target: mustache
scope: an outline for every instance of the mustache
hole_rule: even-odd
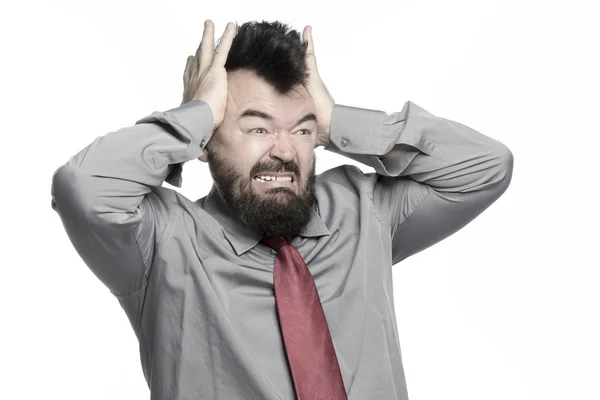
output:
[[[297,176],[299,176],[300,172],[299,168],[296,164],[291,162],[287,163],[280,163],[275,162],[271,163],[267,163],[257,164],[252,168],[250,174],[252,178],[255,176],[265,172],[287,172],[292,173]]]

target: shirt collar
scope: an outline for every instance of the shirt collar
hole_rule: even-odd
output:
[[[220,222],[224,229],[225,236],[234,249],[238,256],[246,252],[255,246],[262,238],[259,233],[248,228],[236,217],[233,211],[222,199],[214,183],[213,182],[212,188],[204,200],[203,209]],[[308,237],[317,237],[330,235],[330,231],[320,217],[317,203],[314,204],[309,221],[299,236]]]

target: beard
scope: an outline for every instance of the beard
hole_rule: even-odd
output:
[[[218,191],[223,200],[235,213],[238,219],[248,228],[266,237],[286,237],[292,239],[300,234],[310,219],[313,207],[316,202],[314,193],[316,157],[313,153],[313,163],[310,175],[304,184],[304,187],[300,186],[302,179],[298,166],[292,162],[286,163],[274,160],[263,163],[257,163],[246,177],[240,173],[220,154],[213,151],[207,151],[207,157],[210,171]],[[289,172],[294,174],[294,182],[298,182],[300,194],[296,194],[290,187],[276,187],[265,190],[261,193],[257,193],[254,188],[254,176],[266,171],[277,172]]]

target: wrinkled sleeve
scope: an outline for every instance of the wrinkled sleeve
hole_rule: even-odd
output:
[[[59,215],[69,239],[82,259],[97,277],[114,295],[127,295],[142,289],[146,282],[154,253],[155,243],[165,231],[167,224],[165,207],[150,199],[153,189],[166,181],[177,187],[181,186],[182,164],[201,156],[205,145],[212,135],[212,113],[208,104],[199,100],[195,100],[165,112],[156,112],[137,121],[135,125],[118,130],[97,138],[53,173],[51,191],[51,206]]]
[[[390,221],[390,233],[392,240],[392,255],[394,264],[435,244],[465,226],[500,197],[508,187],[512,177],[513,153],[502,143],[458,122],[435,116],[409,100],[400,111],[389,114],[382,111],[339,105],[334,105],[330,130],[330,142],[325,149],[361,162],[375,169],[377,177],[372,192],[373,205],[384,221]]]

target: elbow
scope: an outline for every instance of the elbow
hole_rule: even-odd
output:
[[[491,151],[489,158],[489,163],[487,168],[487,172],[484,179],[478,187],[478,191],[482,191],[488,195],[482,197],[489,201],[493,202],[503,195],[511,183],[514,161],[513,153],[508,147],[498,141],[498,145]]]
[[[70,163],[66,163],[58,168],[54,173],[52,177],[51,192],[51,207],[63,217],[74,218],[79,218],[83,215],[88,215],[91,209],[90,202],[86,200],[85,194],[89,192],[84,189],[85,183],[77,169],[77,167]]]
[[[505,144],[500,144],[500,145],[497,151],[498,157],[498,165],[497,167],[498,171],[497,173],[498,185],[500,189],[500,195],[505,191],[511,183],[514,163],[514,157],[512,152]]]

